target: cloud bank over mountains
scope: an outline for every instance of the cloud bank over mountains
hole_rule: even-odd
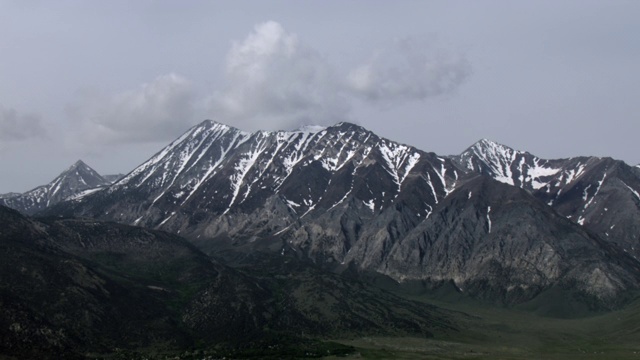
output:
[[[299,40],[296,34],[288,33],[278,22],[271,21],[255,25],[253,32],[242,41],[234,43],[226,58],[225,87],[210,98],[208,113],[209,117],[230,123],[246,130],[265,129],[287,129],[306,124],[327,124],[346,119],[349,111],[349,105],[340,89],[341,81],[332,65],[316,51]]]
[[[175,137],[191,125],[207,118],[226,123],[248,131],[259,130],[293,129],[308,124],[326,125],[346,120],[358,122],[349,116],[354,102],[390,106],[409,101],[420,101],[454,91],[471,74],[469,61],[460,56],[451,56],[444,50],[409,39],[398,41],[388,48],[377,52],[353,69],[342,69],[274,20],[256,24],[244,40],[233,42],[225,58],[224,83],[206,93],[196,91],[194,82],[203,79],[190,79],[175,73],[163,74],[147,83],[115,93],[85,92],[66,107],[66,113],[72,121],[71,137],[90,145],[104,144],[166,141]],[[24,118],[22,122],[36,126],[35,120]]]
[[[235,42],[227,56],[225,89],[214,94],[210,100],[209,115],[247,130],[266,129],[289,129],[308,124],[330,125],[349,118],[351,103],[358,98],[364,98],[370,103],[379,103],[391,105],[406,101],[417,101],[451,92],[463,83],[471,73],[469,61],[461,57],[452,57],[440,49],[430,46],[420,47],[419,42],[408,39],[397,41],[392,47],[379,52],[365,63],[343,75],[340,70],[315,50],[299,40],[296,34],[287,32],[278,22],[270,21],[255,26],[253,31],[241,42]]]

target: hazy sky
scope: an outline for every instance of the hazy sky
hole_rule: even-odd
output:
[[[556,1],[174,1],[0,0],[0,192],[22,192],[50,181],[79,158],[103,174],[130,171],[191,126],[207,118],[248,130],[294,129],[302,124],[331,124],[341,121],[352,121],[388,138],[443,155],[459,153],[480,138],[488,138],[547,159],[580,155],[610,156],[635,164],[640,163],[640,0]]]

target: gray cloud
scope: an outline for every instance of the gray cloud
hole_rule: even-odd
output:
[[[75,130],[80,132],[84,141],[91,143],[106,143],[159,141],[172,139],[192,124],[193,120],[195,93],[191,82],[179,75],[172,73],[158,77],[151,82],[143,84],[134,89],[108,95],[95,93],[85,93],[80,101],[67,107],[67,113],[75,121]]]
[[[269,21],[255,26],[254,31],[241,42],[234,43],[226,58],[226,86],[223,91],[215,93],[208,101],[209,112],[213,119],[228,122],[246,130],[263,129],[288,129],[305,124],[331,124],[344,119],[349,111],[347,102],[339,91],[340,81],[327,61],[315,51],[301,43],[295,34],[288,33],[278,22]]]
[[[23,140],[36,137],[41,137],[45,136],[46,132],[43,126],[41,117],[35,114],[24,114],[18,113],[14,108],[6,108],[0,105],[0,141],[7,142]]]
[[[378,52],[367,62],[352,70],[347,77],[348,88],[354,94],[372,102],[387,104],[405,101],[420,100],[452,92],[462,84],[471,74],[471,65],[464,57],[451,55],[443,49],[437,47],[432,43],[410,39],[404,39],[395,42],[391,47]]]

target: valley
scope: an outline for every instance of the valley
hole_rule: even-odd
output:
[[[436,336],[432,339],[384,337],[371,337],[338,341],[343,344],[355,347],[356,352],[346,358],[389,359],[565,359],[638,359],[640,355],[640,347],[637,340],[640,330],[640,301],[637,300],[623,310],[573,319],[561,319],[536,315],[530,312],[514,309],[498,308],[468,301],[455,304],[447,302],[429,300],[446,308],[458,310],[474,316],[459,318],[462,331],[454,336]]]

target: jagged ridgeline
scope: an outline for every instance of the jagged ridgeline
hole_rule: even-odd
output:
[[[335,271],[347,270],[386,276],[401,284],[417,284],[429,289],[451,283],[464,294],[509,304],[524,303],[548,291],[562,291],[594,307],[618,307],[640,284],[638,227],[640,223],[640,172],[635,168],[611,159],[585,158],[546,161],[483,139],[459,156],[440,156],[385,139],[359,126],[348,123],[289,131],[248,133],[210,120],[195,126],[116,183],[101,190],[50,207],[45,214],[95,218],[179,233],[207,253],[246,253],[259,250],[306,260]]]
[[[523,188],[560,214],[594,232],[606,241],[614,243],[636,258],[640,258],[640,168],[630,166],[623,162],[609,158],[584,157],[550,160],[541,159],[527,152],[517,151],[505,146],[486,140],[481,140],[454,159],[460,165],[471,171],[486,175],[504,183]]]

